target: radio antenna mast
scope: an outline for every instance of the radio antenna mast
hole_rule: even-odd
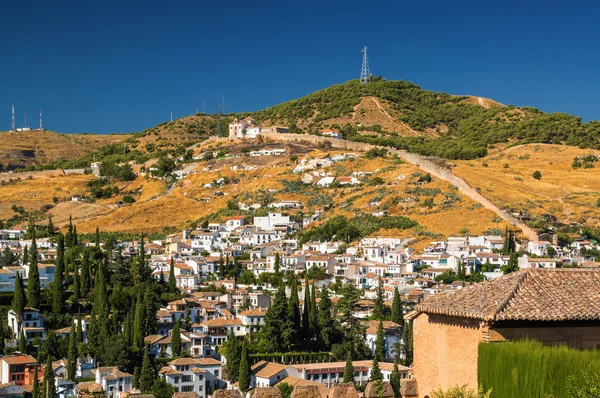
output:
[[[12,106],[12,124],[11,131],[14,132],[16,131],[15,112],[15,108],[13,104]]]
[[[40,131],[44,130],[43,129],[42,116],[42,111],[40,108]]]
[[[372,79],[372,75],[370,72],[367,53],[367,47],[365,46],[362,51],[363,55],[362,67],[361,71],[360,82],[362,84],[367,84],[371,83]]]

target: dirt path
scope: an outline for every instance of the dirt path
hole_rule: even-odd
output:
[[[441,168],[435,163],[420,155],[401,150],[386,148],[392,154],[394,154],[408,162],[415,165],[434,176],[446,181],[456,186],[461,193],[469,197],[479,203],[487,209],[492,211],[509,223],[521,230],[523,234],[530,240],[537,240],[538,236],[537,232],[520,221],[507,212],[501,209],[461,178],[453,174],[450,170]],[[334,148],[358,151],[366,151],[372,148],[382,148],[379,146],[339,139],[333,139],[312,135],[290,134],[269,133],[264,135],[266,138],[278,141],[290,142],[297,141],[306,141],[316,144],[323,143],[328,140]]]

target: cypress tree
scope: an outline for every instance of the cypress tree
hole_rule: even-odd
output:
[[[28,353],[27,352],[27,343],[23,328],[22,327],[19,335],[18,346],[18,351],[24,354]]]
[[[346,383],[354,382],[354,370],[350,354],[348,354],[347,357],[345,367],[344,369],[343,382]]]
[[[144,346],[144,315],[142,299],[141,290],[138,293],[135,309],[134,327],[133,334],[133,350],[140,352]]]
[[[77,302],[82,299],[81,294],[80,296],[81,291],[80,284],[80,277],[78,265],[75,261],[73,264],[73,292],[76,303]]]
[[[146,265],[145,254],[144,234],[142,234],[141,237],[140,247],[139,254],[139,263],[140,269],[144,269]]]
[[[245,393],[249,389],[251,376],[250,369],[250,359],[245,338],[242,345],[242,348],[240,362],[238,379],[239,383],[239,389]]]
[[[378,360],[379,361],[384,361],[385,359],[385,333],[382,321],[379,321],[376,338],[375,347],[375,356]]]
[[[397,362],[394,362],[394,365],[393,370],[390,377],[390,383],[394,392],[396,397],[400,397],[400,376]]]
[[[309,287],[308,280],[305,281],[304,296],[304,300],[302,320],[302,328],[303,336],[306,341],[310,341],[313,337],[309,322],[310,314],[309,315],[310,309],[310,293]]]
[[[392,304],[391,321],[398,324],[398,325],[402,325],[403,323],[403,312],[402,303],[400,297],[399,292],[397,287],[395,287],[394,292]]]
[[[232,328],[229,331],[227,340],[225,344],[226,352],[227,368],[227,375],[232,384],[238,380],[242,346],[239,341],[235,336]]]
[[[383,379],[383,375],[381,371],[379,366],[379,362],[377,356],[375,356],[372,363],[372,369],[371,374],[370,381],[382,381]]]
[[[405,322],[402,338],[403,343],[404,359],[404,364],[407,366],[411,366],[413,359],[413,337],[412,322]]]
[[[296,278],[292,279],[291,292],[289,303],[289,317],[292,321],[294,330],[298,331],[302,330],[301,316],[300,314],[298,290],[298,283]]]
[[[95,286],[95,294],[96,292],[95,300],[93,306],[93,312],[97,314],[101,313],[108,308],[107,304],[105,280],[104,267],[101,262],[98,266],[98,270],[96,275]]]
[[[311,287],[311,291],[309,313],[309,324],[311,332],[311,336],[318,336],[318,323],[317,316],[316,295],[316,291],[314,281]]]
[[[132,384],[133,388],[138,389],[139,389],[140,381],[140,374],[139,367],[135,365],[133,377],[133,382]]]
[[[53,236],[55,232],[55,229],[52,218],[52,215],[49,215],[48,223],[47,226],[47,230],[48,236]]]
[[[57,393],[55,383],[54,373],[52,367],[52,358],[49,356],[46,363],[44,373],[44,380],[42,390],[42,396],[50,398],[51,397],[56,397]]]
[[[157,308],[155,294],[150,285],[148,285],[144,294],[143,300],[144,322],[144,334],[145,336],[156,333],[157,328],[156,313]]]
[[[142,364],[142,368],[141,373],[139,380],[139,389],[145,393],[151,391],[155,376],[154,369],[147,351],[145,348]]]
[[[33,227],[33,237],[30,252],[30,265],[28,277],[27,296],[27,301],[29,306],[34,308],[39,309],[41,304],[41,291],[39,275],[38,264],[38,253],[37,248],[35,231],[35,227]]]
[[[45,398],[40,396],[40,391],[39,380],[37,362],[34,366],[34,375],[32,389],[32,398]]]
[[[21,329],[21,324],[22,324],[25,305],[25,293],[23,284],[20,273],[16,271],[15,286],[12,304],[12,308],[16,315],[17,325],[17,330]]]
[[[177,291],[175,275],[174,268],[174,261],[173,257],[171,257],[169,273],[168,284],[168,291],[171,293],[176,293]]]
[[[0,355],[4,355],[5,353],[5,338],[4,331],[3,327],[0,326]]]
[[[23,265],[28,264],[29,260],[28,246],[26,245],[25,244],[22,256],[22,261]]]
[[[81,314],[79,310],[78,314],[78,318],[76,333],[76,343],[78,344],[83,343],[83,338],[82,321]]]
[[[372,314],[372,319],[377,320],[384,320],[386,311],[385,305],[383,285],[383,282],[380,278],[376,292],[376,297]]]
[[[225,278],[226,274],[226,269],[222,255],[221,255],[219,259],[218,272],[221,279]]]
[[[63,283],[64,277],[64,240],[63,235],[59,233],[58,236],[57,251],[56,264],[56,268],[54,280],[52,288],[52,311],[55,316],[61,313],[63,303],[64,289]]]
[[[320,341],[322,344],[322,348],[326,350],[330,350],[335,341],[337,333],[335,322],[332,311],[333,309],[332,303],[329,297],[329,293],[327,288],[324,288],[320,291],[317,317],[318,331],[321,337]]]
[[[67,376],[69,380],[74,381],[76,374],[77,350],[77,338],[76,334],[75,323],[73,322],[71,326],[69,345],[68,355],[67,372]]]
[[[130,309],[128,312],[124,322],[123,332],[124,338],[127,343],[129,346],[133,346],[133,337],[134,331],[133,322],[134,324],[133,317],[134,319],[133,311]]]
[[[280,256],[278,252],[275,255],[274,269],[274,273],[277,275],[279,274],[280,270]]]
[[[90,254],[88,250],[84,250],[81,260],[80,279],[80,296],[82,299],[86,297],[90,289]]]
[[[173,357],[177,357],[182,355],[182,345],[180,331],[179,321],[176,321],[174,326],[172,330],[171,343],[172,355]]]
[[[75,225],[73,228],[73,247],[77,246],[78,244],[78,239],[77,228]]]
[[[96,226],[95,235],[95,248],[99,250],[100,248],[100,234],[98,226]]]
[[[293,334],[292,327],[292,323],[288,317],[288,306],[284,286],[281,285],[276,294],[273,303],[266,313],[264,326],[261,330],[262,343],[263,343],[268,352],[288,352],[293,344],[292,338]]]
[[[65,243],[68,248],[70,248],[74,246],[73,235],[74,231],[72,221],[72,217],[70,214],[69,219],[69,225],[68,230],[65,236]]]

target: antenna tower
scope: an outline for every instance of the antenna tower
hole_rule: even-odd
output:
[[[25,109],[24,114],[24,129],[28,128],[27,127],[27,114]]]
[[[40,131],[44,130],[43,129],[42,116],[42,111],[40,108]]]
[[[11,131],[16,131],[15,113],[15,108],[13,104],[12,107],[12,124]]]
[[[367,47],[365,46],[362,50],[363,57],[360,81],[361,84],[367,84],[371,83],[372,79],[372,75],[370,72],[367,53]]]

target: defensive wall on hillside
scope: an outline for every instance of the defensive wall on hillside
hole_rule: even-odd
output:
[[[489,210],[493,211],[500,217],[521,230],[523,234],[530,240],[538,240],[538,236],[537,232],[520,221],[504,210],[501,209],[484,196],[476,189],[472,187],[463,179],[453,174],[450,170],[442,168],[432,161],[423,156],[405,151],[370,144],[313,135],[270,133],[264,133],[263,136],[267,139],[284,142],[307,142],[316,145],[323,144],[329,142],[333,148],[355,151],[365,152],[373,148],[385,148],[392,154],[396,155],[409,163],[413,164],[432,175],[448,182],[456,186],[461,193],[476,201]]]

